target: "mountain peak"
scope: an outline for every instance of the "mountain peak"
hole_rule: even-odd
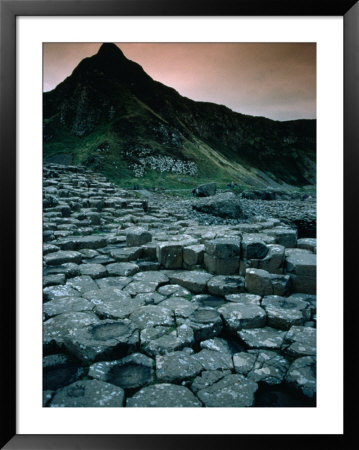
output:
[[[113,43],[103,43],[100,48],[97,54],[99,56],[101,56],[107,59],[107,58],[111,59],[112,58],[118,58],[120,57],[125,58],[124,54],[123,53],[119,47]]]

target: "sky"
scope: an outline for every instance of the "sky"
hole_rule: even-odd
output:
[[[197,101],[206,101],[225,105],[234,111],[249,115],[262,116],[277,120],[309,119],[316,118],[316,43],[116,43],[127,58],[140,64],[153,79],[174,88],[182,95]],[[81,60],[97,53],[101,43],[44,43],[43,62],[43,91],[49,91],[69,76]]]

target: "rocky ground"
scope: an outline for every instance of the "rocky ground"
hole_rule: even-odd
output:
[[[297,228],[280,218],[286,208],[286,218],[309,214],[313,223],[314,200],[277,200],[239,199],[229,192],[202,199],[181,200],[143,191],[125,191],[108,182],[104,177],[80,167],[49,165],[44,167],[43,258],[43,375],[44,407],[196,407],[315,406],[316,387],[316,239],[309,234],[299,238]]]

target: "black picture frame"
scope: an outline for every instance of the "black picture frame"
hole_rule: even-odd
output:
[[[16,435],[16,428],[16,129],[16,17],[21,16],[241,16],[342,16],[344,20],[344,224],[344,231],[347,238],[344,242],[344,254],[347,265],[344,275],[345,295],[355,291],[351,289],[355,278],[354,270],[347,259],[355,252],[358,224],[355,205],[355,190],[359,165],[358,143],[359,139],[359,4],[357,0],[318,1],[308,0],[291,1],[277,0],[239,0],[235,1],[191,0],[24,0],[0,0],[0,171],[0,189],[2,200],[2,233],[1,246],[4,265],[2,271],[2,323],[0,327],[2,340],[1,375],[1,405],[3,412],[1,424],[1,448],[12,449],[63,449],[67,448],[88,449],[155,449],[212,448],[222,446],[268,446],[268,439],[278,448],[287,447],[289,439],[311,448],[318,445],[318,439],[329,438],[337,448],[347,448],[355,423],[355,415],[346,415],[343,435],[195,435]],[[355,319],[354,309],[355,297],[345,304],[345,344],[345,374],[356,374],[349,344],[354,341]],[[346,377],[345,402],[345,412],[354,401]]]

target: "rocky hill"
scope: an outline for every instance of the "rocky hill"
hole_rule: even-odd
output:
[[[203,179],[226,183],[233,181],[240,184],[260,187],[294,185],[299,186],[315,184],[316,166],[316,120],[301,120],[282,122],[236,113],[224,106],[201,102],[196,102],[182,96],[173,89],[153,80],[139,65],[127,59],[115,44],[103,44],[97,54],[80,62],[71,75],[54,89],[43,96],[43,115],[44,161],[76,164],[80,163],[102,172],[111,179],[124,185],[140,181],[145,186],[160,184],[168,186],[195,185]]]

